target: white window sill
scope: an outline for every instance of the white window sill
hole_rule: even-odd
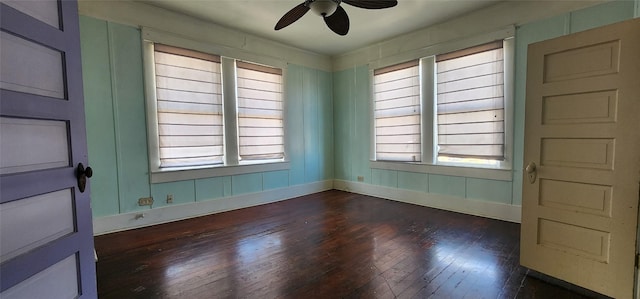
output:
[[[439,165],[425,164],[406,162],[394,162],[370,161],[370,167],[373,169],[378,169],[413,172],[464,177],[506,181],[512,181],[513,178],[512,169],[483,168],[447,165]]]
[[[286,161],[279,161],[281,162],[257,163],[229,166],[219,165],[201,168],[179,169],[162,169],[151,172],[151,183],[162,183],[187,180],[199,179],[253,173],[286,170],[290,169],[290,163]]]

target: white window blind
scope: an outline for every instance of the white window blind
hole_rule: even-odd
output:
[[[437,121],[438,143],[438,157],[467,158],[473,158],[491,160],[504,160],[504,146],[505,142],[504,127],[504,66],[502,41],[491,43],[451,53],[436,56],[437,80]]]
[[[419,60],[409,62],[376,70],[374,70],[374,104],[376,160],[383,161],[421,161],[421,129],[420,116],[421,112],[420,95]]]
[[[223,131],[221,69],[219,56],[158,44],[154,44],[154,49],[159,147],[160,167],[180,167],[218,164],[223,163]]]
[[[237,61],[237,100],[239,155],[241,160],[284,159],[283,104],[282,89],[282,70],[245,62]]]

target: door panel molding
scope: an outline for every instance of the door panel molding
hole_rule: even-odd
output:
[[[76,234],[70,234],[32,250],[28,255],[21,255],[3,263],[0,269],[0,273],[3,282],[0,288],[0,292],[4,291],[16,285],[22,281],[27,279],[36,273],[43,271],[48,267],[64,259],[69,256],[77,253],[76,248],[69,248],[68,243],[77,243],[81,242],[81,238]],[[91,250],[91,256],[93,260],[93,247]],[[39,258],[34,260],[32,256],[38,256]],[[84,283],[89,283],[85,281]]]
[[[37,41],[50,47],[61,51],[66,52],[74,45],[66,44],[65,33],[68,29],[72,29],[74,26],[61,26],[63,31],[60,30],[31,17],[12,7],[2,4],[2,18],[0,21],[2,28],[13,33],[32,41]],[[62,15],[74,15],[71,10],[74,5],[68,1],[59,1]]]
[[[47,193],[53,190],[57,191],[62,189],[75,188],[76,186],[76,181],[70,181],[67,177],[75,175],[75,168],[70,166],[65,168],[51,169],[35,172],[19,173],[0,177],[0,184],[3,186],[15,186],[18,184],[22,184],[25,182],[29,182],[30,186],[29,188],[3,188],[0,198],[0,203],[12,201],[16,199],[29,197]]]
[[[5,291],[34,275],[52,266],[70,256],[75,256],[78,266],[79,298],[97,298],[97,292],[93,246],[93,235],[89,185],[84,193],[78,192],[75,166],[79,163],[88,164],[81,60],[80,53],[80,37],[77,2],[73,0],[50,0],[59,5],[60,25],[58,29],[0,2],[0,25],[3,31],[63,53],[64,58],[61,76],[65,85],[63,100],[43,96],[39,96],[2,89],[1,93],[0,110],[3,117],[12,117],[64,121],[67,125],[69,150],[69,163],[64,167],[20,173],[0,175],[0,183],[3,187],[0,202],[5,203],[64,189],[72,189],[74,224],[74,232],[12,258],[0,264],[1,291]]]
[[[39,272],[11,288],[6,291],[5,295],[12,298],[38,298],[41,294],[45,293],[51,298],[76,298],[79,291],[79,287],[77,277],[79,275],[78,270],[77,258],[74,254],[49,267]]]
[[[640,87],[636,82],[640,76],[640,18],[528,45],[528,51],[524,162],[540,165],[536,168],[537,180],[531,184],[523,172],[523,205],[521,241],[521,263],[528,268],[594,291],[617,298],[632,298],[636,280],[634,264],[638,223],[638,201],[640,174]]]

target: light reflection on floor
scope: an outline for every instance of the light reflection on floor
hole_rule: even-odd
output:
[[[497,278],[496,267],[497,259],[493,255],[486,252],[481,248],[475,247],[467,248],[465,252],[459,252],[459,249],[447,244],[436,244],[435,256],[442,263],[447,264],[451,267],[455,267],[469,272],[474,275],[482,274],[484,279],[494,280]]]
[[[470,293],[458,293],[462,288],[458,288],[458,284],[462,283],[471,284],[470,288],[480,290],[486,295],[488,288],[501,284],[506,273],[502,273],[496,253],[480,244],[469,247],[458,244],[454,241],[444,242],[437,239],[414,239],[403,237],[389,237],[394,235],[391,230],[382,229],[377,231],[383,233],[370,238],[373,246],[373,266],[382,268],[389,255],[404,255],[402,265],[417,265],[416,273],[399,273],[407,269],[414,269],[410,267],[402,267],[394,266],[384,272],[376,271],[378,276],[386,280],[400,276],[413,275],[421,276],[423,280],[433,282],[431,286],[427,287],[429,291],[440,296],[474,296]],[[396,296],[400,293],[407,296],[419,290],[401,289],[395,288]],[[414,254],[418,251],[422,251],[426,255]],[[499,293],[500,289],[496,289],[495,296]]]
[[[251,264],[256,262],[263,256],[269,256],[274,252],[278,252],[282,250],[281,235],[279,231],[275,233],[269,234],[257,237],[253,236],[242,239],[236,244],[236,255],[235,257],[238,263],[243,264]]]

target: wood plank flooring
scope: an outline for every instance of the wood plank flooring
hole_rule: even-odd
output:
[[[100,298],[392,298],[586,298],[580,295],[527,276],[526,269],[519,266],[519,224],[505,222],[390,201],[372,197],[332,190],[287,201],[96,237],[98,288]]]

